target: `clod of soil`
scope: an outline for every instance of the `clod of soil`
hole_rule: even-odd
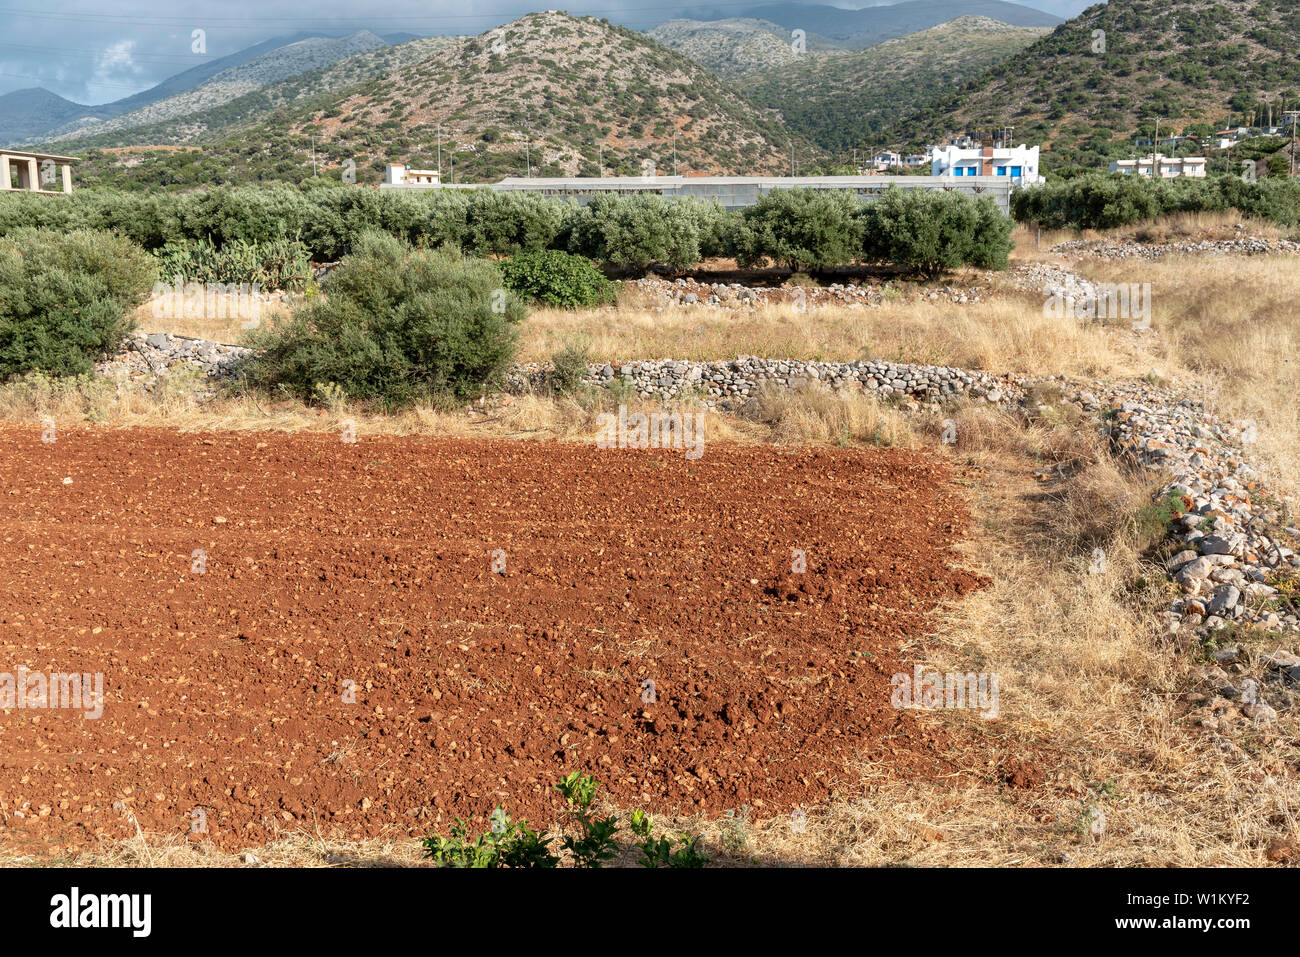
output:
[[[855,781],[861,761],[913,776],[946,770],[949,742],[932,719],[890,706],[890,675],[905,671],[899,643],[925,633],[934,603],[982,584],[953,563],[967,514],[939,459],[902,450],[778,449],[712,444],[698,461],[671,450],[603,450],[585,445],[361,436],[354,444],[323,434],[184,434],[160,429],[73,430],[44,445],[38,428],[0,430],[0,671],[103,673],[105,703],[98,720],[69,709],[12,708],[0,714],[0,840],[12,850],[67,849],[153,830],[243,848],[301,828],[346,838],[427,833],[459,816],[481,820],[496,804],[540,824],[555,819],[554,781],[575,768],[595,774],[619,805],[715,813],[747,803],[766,813],[821,801]]]

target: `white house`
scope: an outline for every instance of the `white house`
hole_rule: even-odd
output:
[[[872,162],[875,167],[882,170],[903,165],[903,157],[897,152],[885,150],[878,153],[874,156]]]
[[[1156,153],[1159,178],[1168,179],[1181,177],[1202,178],[1206,176],[1207,161],[1205,157],[1169,157]],[[1110,172],[1131,175],[1135,173],[1140,176],[1151,177],[1153,165],[1151,156],[1135,159],[1111,161],[1109,168]]]
[[[421,170],[413,169],[408,165],[389,163],[386,168],[385,186],[441,186],[439,170]]]
[[[1008,178],[1014,186],[1036,185],[1045,181],[1039,174],[1039,147],[1028,147],[1023,144],[1016,147],[999,147],[989,146],[965,148],[950,145],[936,150],[931,162],[931,172],[933,176],[988,176]]]

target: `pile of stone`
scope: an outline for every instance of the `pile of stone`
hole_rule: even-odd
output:
[[[640,279],[627,281],[624,286],[645,296],[657,312],[667,308],[686,308],[699,306],[732,309],[754,309],[760,306],[792,304],[814,308],[833,306],[856,308],[882,304],[887,289],[894,290],[898,288],[870,283],[849,282],[820,285],[747,286],[737,283],[706,283],[686,278],[670,280],[655,276],[648,276]],[[919,297],[931,301],[948,301],[956,303],[978,302],[988,294],[986,289],[946,286],[919,290]]]
[[[589,365],[583,381],[589,384],[608,387],[621,381],[641,399],[668,400],[692,396],[711,407],[723,409],[735,408],[765,389],[800,389],[816,383],[835,390],[870,393],[883,400],[897,400],[910,408],[937,408],[944,402],[961,398],[992,403],[1021,400],[1027,384],[1024,380],[946,367],[894,363],[881,360],[863,360],[848,362],[823,362],[741,356],[733,360],[699,362],[665,359]],[[543,388],[550,374],[548,367],[532,364],[513,367],[508,377],[508,388],[515,392]]]
[[[1170,255],[1204,254],[1243,255],[1247,256],[1286,253],[1300,253],[1300,242],[1289,240],[1274,240],[1252,236],[1225,240],[1184,241],[1165,243],[1143,243],[1132,240],[1073,240],[1053,246],[1053,251],[1085,255],[1104,260],[1122,260],[1135,259],[1154,260]]]
[[[1245,451],[1255,439],[1253,425],[1225,422],[1209,412],[1203,399],[1181,396],[1151,385],[1107,386],[1104,398],[1085,390],[1076,398],[1086,410],[1105,411],[1103,424],[1118,452],[1173,478],[1159,492],[1160,501],[1175,495],[1181,513],[1171,532],[1183,547],[1168,560],[1168,569],[1182,594],[1171,603],[1167,616],[1169,636],[1213,632],[1232,623],[1276,631],[1300,629],[1300,611],[1276,584],[1300,568],[1300,531],[1265,493],[1258,473],[1245,461]]]
[[[123,349],[115,355],[107,356],[94,366],[97,374],[132,380],[169,375],[181,368],[195,368],[213,379],[223,379],[235,375],[238,364],[250,354],[250,350],[243,347],[200,339],[161,333],[146,334],[138,332],[129,337]]]

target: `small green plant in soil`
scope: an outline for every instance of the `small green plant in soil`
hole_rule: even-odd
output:
[[[576,833],[552,835],[530,829],[525,821],[511,819],[500,806],[490,815],[491,829],[473,836],[466,822],[459,818],[446,837],[436,833],[424,840],[425,854],[437,867],[462,868],[555,868],[564,859],[551,848],[557,839],[575,868],[598,868],[618,856],[618,815],[598,816],[593,807],[599,785],[591,776],[572,771],[554,787],[565,799],[568,819]],[[699,835],[651,838],[652,818],[639,808],[630,814],[629,827],[641,854],[640,862],[644,867],[701,868],[709,861],[698,849]]]

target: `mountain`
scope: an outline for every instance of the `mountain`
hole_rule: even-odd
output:
[[[787,29],[773,22],[757,19],[733,18],[713,21],[669,20],[649,30],[647,34],[663,45],[704,66],[723,77],[732,77],[789,64],[800,56]],[[825,38],[810,35],[805,41],[806,50],[835,49],[837,45]]]
[[[1057,27],[1010,61],[998,64],[958,89],[937,96],[895,126],[891,134],[903,140],[931,140],[946,133],[1014,126],[1016,141],[1044,144],[1050,163],[1100,166],[1112,155],[1129,155],[1133,134],[1160,117],[1162,133],[1252,119],[1267,100],[1277,116],[1283,102],[1292,110],[1300,105],[1300,4],[1261,0],[1110,0]]]
[[[16,145],[25,140],[32,140],[62,127],[112,118],[193,88],[222,72],[287,45],[308,38],[307,33],[293,36],[271,39],[178,73],[149,89],[110,103],[91,106],[78,104],[42,88],[29,88],[0,96],[0,143]]]
[[[779,111],[791,129],[806,136],[825,149],[838,152],[891,145],[882,139],[881,131],[940,92],[950,90],[994,64],[1005,62],[1048,32],[1046,27],[1018,27],[976,16],[962,16],[950,22],[853,53],[827,54],[809,53],[762,71],[735,78],[733,83],[758,106]]]
[[[381,38],[366,30],[343,38],[310,37],[290,43],[221,71],[200,83],[168,97],[156,100],[103,121],[88,125],[75,124],[50,131],[42,136],[43,143],[56,143],[60,140],[112,132],[138,126],[157,123],[221,105],[276,81],[322,67],[353,55],[388,46]]]
[[[737,18],[766,20],[785,28],[787,38],[791,30],[802,29],[810,36],[817,34],[850,50],[860,50],[887,40],[915,33],[963,16],[981,16],[1013,26],[1051,27],[1062,23],[1061,18],[1023,5],[997,0],[908,0],[906,2],[848,10],[826,5],[808,5],[787,2],[756,5],[751,7],[704,7],[690,14],[691,19],[704,21]]]
[[[0,96],[0,143],[14,145],[28,137],[38,135],[52,128],[84,118],[88,120],[99,119],[106,115],[100,108],[78,104],[43,88],[34,87],[17,90]]]
[[[301,179],[311,174],[313,160],[335,180],[351,161],[359,182],[378,182],[385,162],[402,160],[420,168],[437,166],[441,138],[443,169],[461,182],[490,181],[532,170],[534,175],[641,173],[652,163],[658,172],[687,174],[774,173],[789,170],[792,146],[801,169],[820,154],[801,138],[793,139],[775,117],[758,110],[708,71],[642,35],[604,21],[552,12],[530,15],[475,37],[463,39],[430,57],[354,87],[281,110],[245,130],[205,142],[201,150],[132,150],[129,154],[97,153],[78,169],[79,180],[133,186]]]
[[[146,145],[174,145],[196,142],[260,122],[272,113],[295,104],[325,97],[332,92],[356,86],[432,56],[436,53],[459,42],[464,38],[439,36],[414,38],[392,46],[383,46],[337,60],[325,66],[297,73],[255,88],[251,91],[211,106],[204,106],[169,119],[98,132],[109,124],[81,130],[63,148],[79,149]]]

